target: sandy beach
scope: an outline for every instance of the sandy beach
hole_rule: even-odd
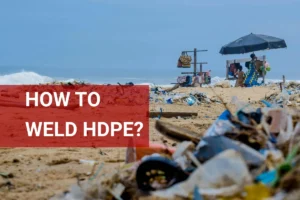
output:
[[[17,199],[21,200],[26,199],[48,199],[54,195],[65,191],[69,189],[70,185],[75,184],[77,180],[83,181],[88,179],[93,170],[90,161],[96,161],[97,166],[104,165],[98,176],[106,173],[113,172],[123,165],[125,160],[125,148],[27,148],[9,148],[7,149],[0,149],[0,172],[8,173],[6,178],[0,177],[0,193],[1,199]],[[157,111],[161,108],[165,111],[189,111],[198,112],[198,116],[186,119],[180,118],[174,118],[162,119],[198,133],[200,137],[204,132],[216,119],[224,110],[224,106],[220,103],[204,103],[200,105],[189,106],[184,103],[164,104],[166,103],[150,103],[150,111]],[[266,96],[271,94],[281,92],[277,86],[269,86],[267,87],[239,88],[214,88],[214,92],[209,88],[202,88],[198,87],[192,88],[179,88],[173,92],[179,93],[202,92],[207,94],[207,96],[212,97],[216,94],[220,95],[233,111],[236,107],[230,104],[232,96],[237,96],[241,101],[250,102],[253,107],[264,107],[259,101]],[[161,135],[154,127],[156,119],[150,119],[150,142],[164,143],[170,146],[176,146],[176,142]],[[7,180],[11,183],[7,185]]]

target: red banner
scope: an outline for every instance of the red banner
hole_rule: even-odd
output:
[[[1,129],[0,140],[0,147],[126,147],[130,146],[145,147],[149,145],[149,86],[117,86],[111,85],[107,86],[95,85],[42,85],[0,86],[0,87],[0,125]]]

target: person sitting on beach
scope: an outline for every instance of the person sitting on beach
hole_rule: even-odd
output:
[[[235,79],[235,74],[237,70],[236,67],[235,63],[232,63],[229,68],[228,74],[229,76],[233,76]]]
[[[238,72],[237,70],[236,74],[238,77],[237,81],[236,79],[235,87],[244,87],[244,83],[242,82],[244,82],[245,74],[244,74],[242,66],[240,65],[238,68]]]
[[[204,73],[203,72],[199,72],[198,75],[199,79],[199,83],[202,84],[206,83],[205,82],[205,80]]]
[[[207,78],[206,83],[209,84],[211,83],[211,74],[210,76],[211,71],[210,69],[207,73]]]

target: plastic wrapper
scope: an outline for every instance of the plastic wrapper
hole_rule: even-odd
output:
[[[198,187],[201,195],[216,196],[231,196],[237,193],[242,192],[245,185],[252,183],[252,178],[248,170],[247,166],[245,162],[239,153],[233,150],[228,150],[219,154],[210,160],[205,163],[202,167],[198,167],[190,176],[187,181],[182,182],[177,184],[170,188],[163,190],[157,191],[152,193],[154,196],[167,198],[170,199],[174,198],[175,196],[188,197],[193,191],[196,186]]]

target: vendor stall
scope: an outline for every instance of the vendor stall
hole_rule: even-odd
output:
[[[193,51],[182,51],[181,55],[178,60],[177,67],[180,68],[190,68],[192,63],[194,67],[193,72],[183,72],[180,74],[193,74],[193,76],[188,75],[184,76],[179,76],[176,84],[178,84],[182,86],[187,87],[194,85],[197,81],[200,85],[205,84],[209,84],[211,79],[210,76],[210,71],[208,72],[203,72],[203,65],[208,63],[206,62],[197,62],[197,53],[200,52],[204,52],[208,50],[197,50],[195,47]],[[201,65],[200,66],[200,70],[201,71],[197,72],[197,64]],[[192,59],[193,58],[187,54],[189,53],[194,53],[194,58]]]
[[[248,66],[248,65],[251,60],[251,58],[243,58],[241,59],[226,60],[226,80],[235,80],[238,78],[234,76],[234,71],[237,67],[237,65],[243,66],[242,65],[241,63],[245,63],[245,65],[244,65],[247,70]],[[266,74],[267,70],[265,68],[264,64],[266,61],[266,56],[264,55],[260,57],[257,57],[256,66],[257,71],[259,72],[258,77],[263,79],[264,82]]]
[[[237,71],[241,72],[242,69],[240,63],[245,63],[245,67],[249,69],[246,74],[240,77],[240,78],[244,80],[240,80],[242,86],[251,87],[256,85],[260,85],[265,83],[265,77],[266,73],[270,70],[270,66],[266,61],[266,56],[264,56],[257,58],[254,53],[252,53],[251,58],[230,60],[226,60],[226,79],[231,80],[236,78],[236,73]],[[287,46],[284,40],[282,39],[271,36],[259,34],[254,34],[252,33],[245,36],[239,38],[228,44],[223,46],[220,51],[220,54],[224,55],[235,54],[242,54],[249,53],[257,51],[268,50],[273,49],[286,48]],[[263,81],[260,83],[256,82],[259,77],[263,77]],[[229,78],[230,74],[234,77]]]

